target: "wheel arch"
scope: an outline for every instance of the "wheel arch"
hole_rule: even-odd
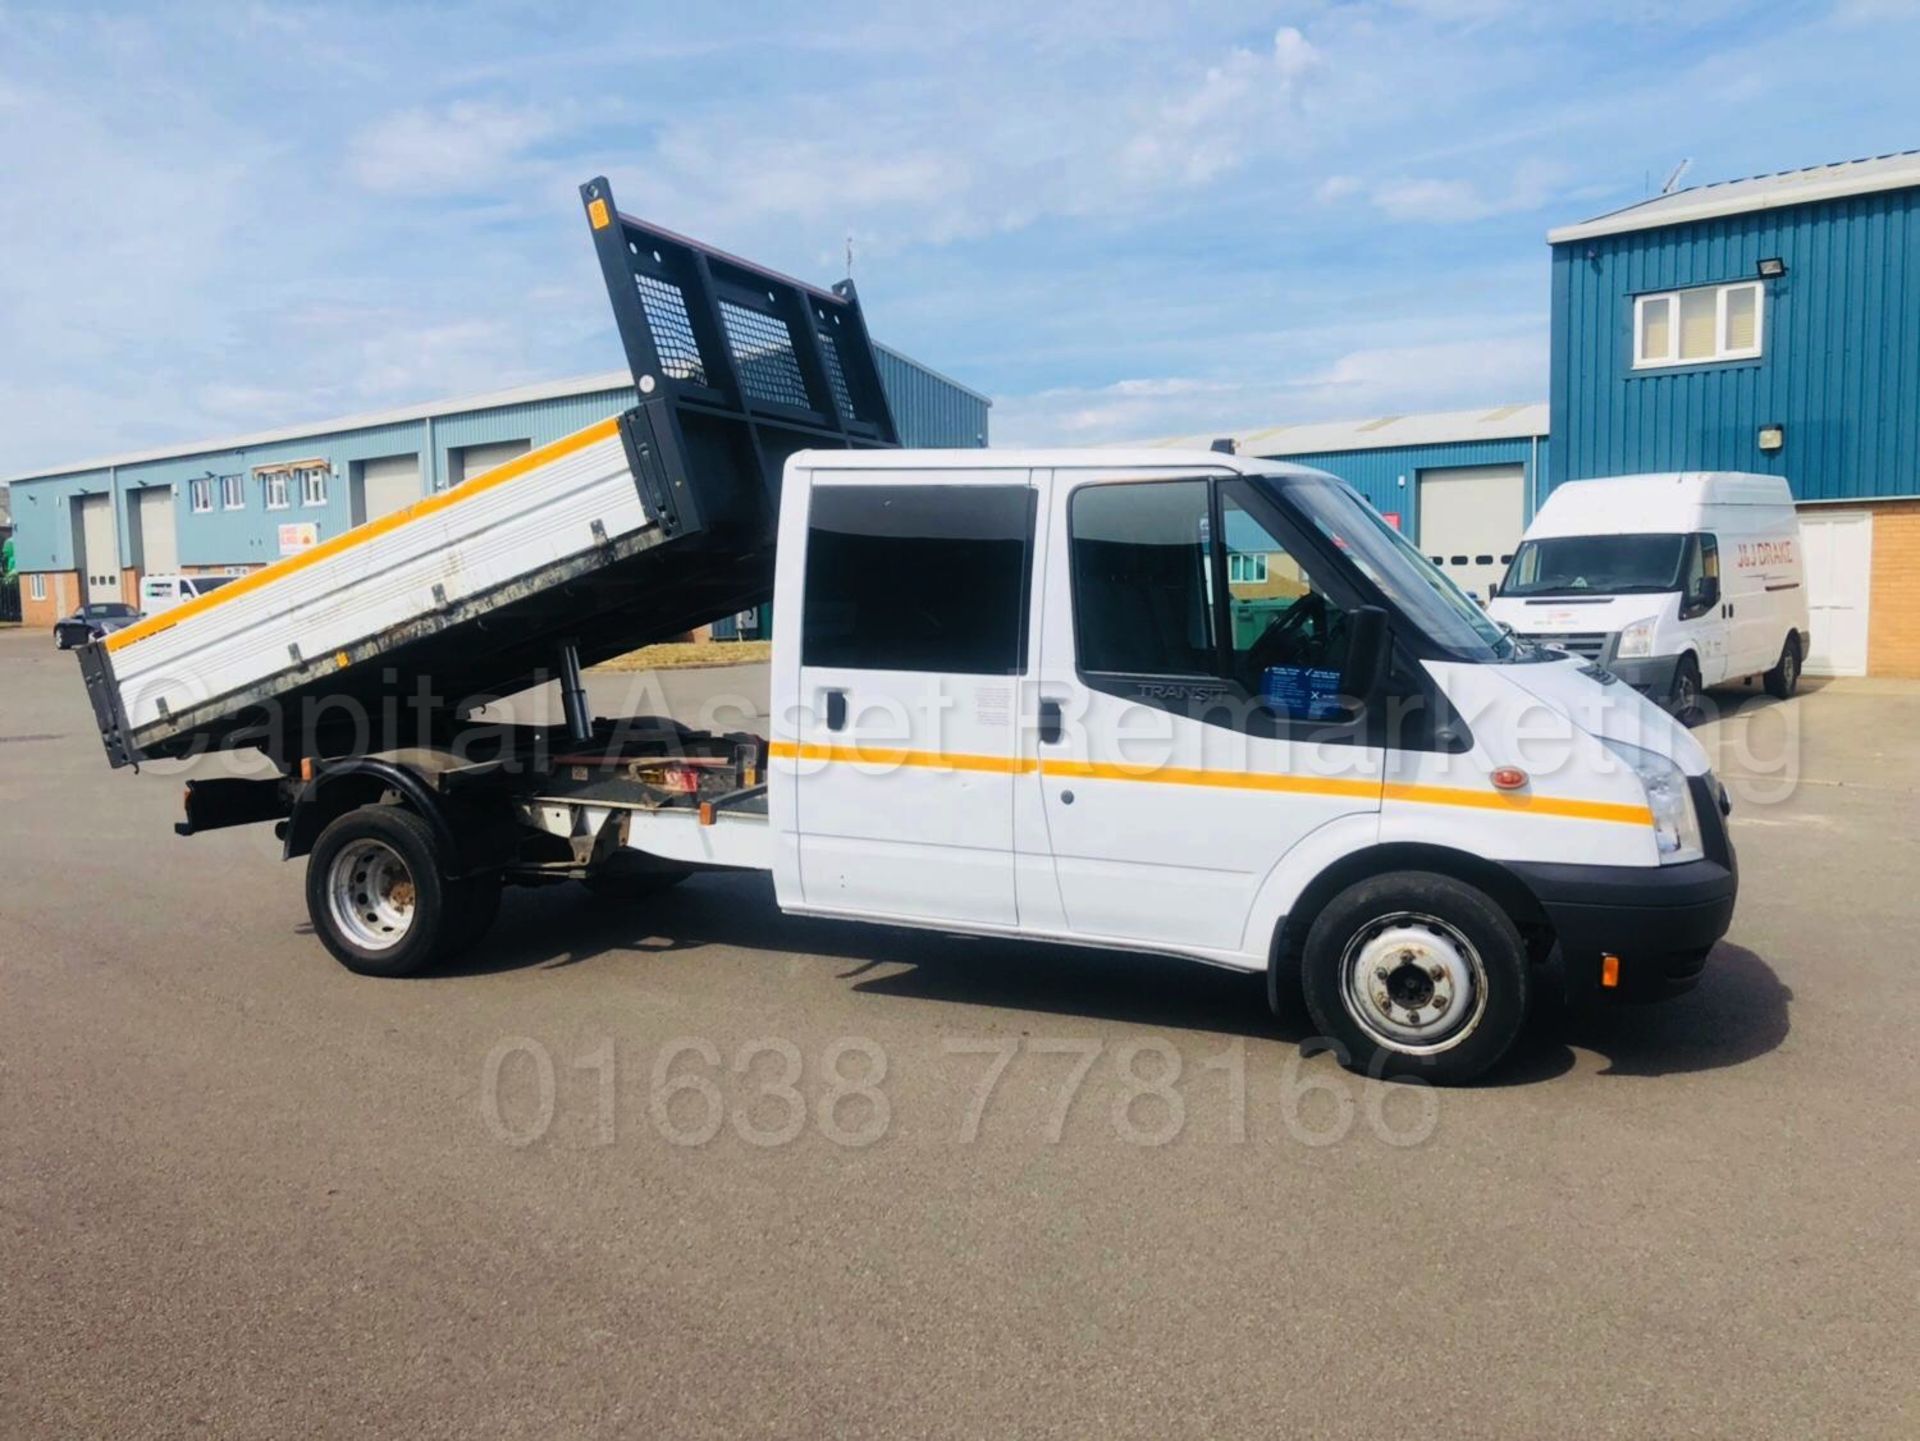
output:
[[[392,762],[366,757],[330,766],[302,788],[286,823],[283,859],[295,859],[309,854],[322,831],[337,818],[362,806],[379,803],[389,791],[398,795],[400,804],[421,817],[434,832],[436,841],[449,858],[464,855],[440,798],[416,774]]]
[[[1548,915],[1525,883],[1501,863],[1460,849],[1424,842],[1398,841],[1381,843],[1343,855],[1318,871],[1303,887],[1288,910],[1274,925],[1268,961],[1268,1001],[1276,1014],[1282,1010],[1281,993],[1284,984],[1297,983],[1300,959],[1308,931],[1327,903],[1347,887],[1376,876],[1403,871],[1423,871],[1447,876],[1482,890],[1511,917],[1527,943],[1529,958],[1536,963],[1545,959],[1554,939]]]

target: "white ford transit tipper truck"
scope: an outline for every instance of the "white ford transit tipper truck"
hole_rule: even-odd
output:
[[[476,943],[509,885],[567,882],[642,897],[705,869],[767,872],[782,910],[981,935],[1154,951],[1266,975],[1275,1007],[1293,984],[1347,1063],[1463,1081],[1496,1062],[1517,1036],[1540,965],[1558,949],[1573,980],[1601,997],[1656,997],[1688,989],[1731,920],[1737,881],[1724,792],[1686,731],[1604,670],[1509,638],[1340,480],[1301,468],[1207,452],[900,450],[851,288],[816,290],[620,215],[601,180],[582,192],[642,402],[632,410],[83,649],[82,664],[110,758],[121,765],[218,744],[257,746],[281,775],[189,782],[182,833],[275,820],[289,857],[307,857],[307,907],[323,944],[356,972],[400,976]],[[774,604],[770,735],[708,735],[656,718],[593,719],[578,665],[770,598]],[[475,707],[557,675],[565,726],[484,725]]]
[[[1685,719],[1694,713],[1702,687],[1759,676],[1771,694],[1787,699],[1797,687],[1811,637],[1798,520],[1788,483],[1778,476],[1716,472],[1634,475],[1565,483],[1553,491],[1527,529],[1488,612],[1522,637],[1563,648],[1604,667]]]

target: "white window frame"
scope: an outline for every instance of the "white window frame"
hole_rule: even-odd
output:
[[[288,474],[284,469],[266,473],[262,477],[265,508],[269,511],[291,509]]]
[[[1749,280],[1642,294],[1634,297],[1632,369],[1645,370],[1726,363],[1759,358],[1764,351],[1765,331],[1766,289],[1761,281]],[[1681,337],[1680,308],[1682,295],[1710,291],[1715,294],[1715,354],[1683,358],[1680,353]],[[1750,347],[1731,348],[1726,345],[1729,293],[1748,288],[1755,296],[1754,342]],[[1669,305],[1668,352],[1664,358],[1644,358],[1643,349],[1646,310],[1655,302]]]
[[[29,597],[36,601],[44,601],[47,597],[46,576],[42,573],[32,573],[29,578]]]
[[[197,514],[211,513],[214,509],[213,496],[213,478],[209,476],[190,479],[189,486],[191,512]]]
[[[1229,584],[1266,584],[1269,578],[1268,559],[1267,554],[1254,552],[1229,552]]]
[[[301,504],[304,508],[324,507],[327,503],[327,484],[330,468],[319,466],[299,468],[295,473],[300,482]]]
[[[229,511],[245,510],[246,506],[245,479],[244,475],[237,473],[220,476],[222,510]]]

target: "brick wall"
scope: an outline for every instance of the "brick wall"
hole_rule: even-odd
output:
[[[37,601],[32,594],[32,577],[23,571],[19,578],[23,627],[50,630],[55,622],[78,607],[78,577],[72,572],[45,573],[46,599]]]
[[[1861,507],[1873,511],[1872,559],[1868,643],[1868,674],[1878,676],[1920,678],[1920,500],[1882,502]]]

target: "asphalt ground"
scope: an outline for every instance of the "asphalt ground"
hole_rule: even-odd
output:
[[[1920,1435],[1915,1026],[1907,1010],[1920,917],[1920,689],[1839,684],[1703,728],[1734,791],[1744,890],[1732,930],[1695,994],[1661,1007],[1580,1013],[1543,1003],[1517,1053],[1480,1087],[1444,1092],[1358,1080],[1302,1048],[1307,1019],[1266,1015],[1261,980],[1174,962],[779,917],[765,878],[704,876],[640,908],[597,901],[573,886],[510,894],[500,924],[470,962],[411,982],[365,981],[336,966],[309,932],[299,865],[282,865],[266,827],[177,840],[178,768],[107,769],[73,663],[37,632],[0,632],[0,1423],[5,1435],[1242,1435],[1858,1437]],[[694,722],[715,695],[764,707],[763,670],[594,677],[599,707],[668,708]]]

